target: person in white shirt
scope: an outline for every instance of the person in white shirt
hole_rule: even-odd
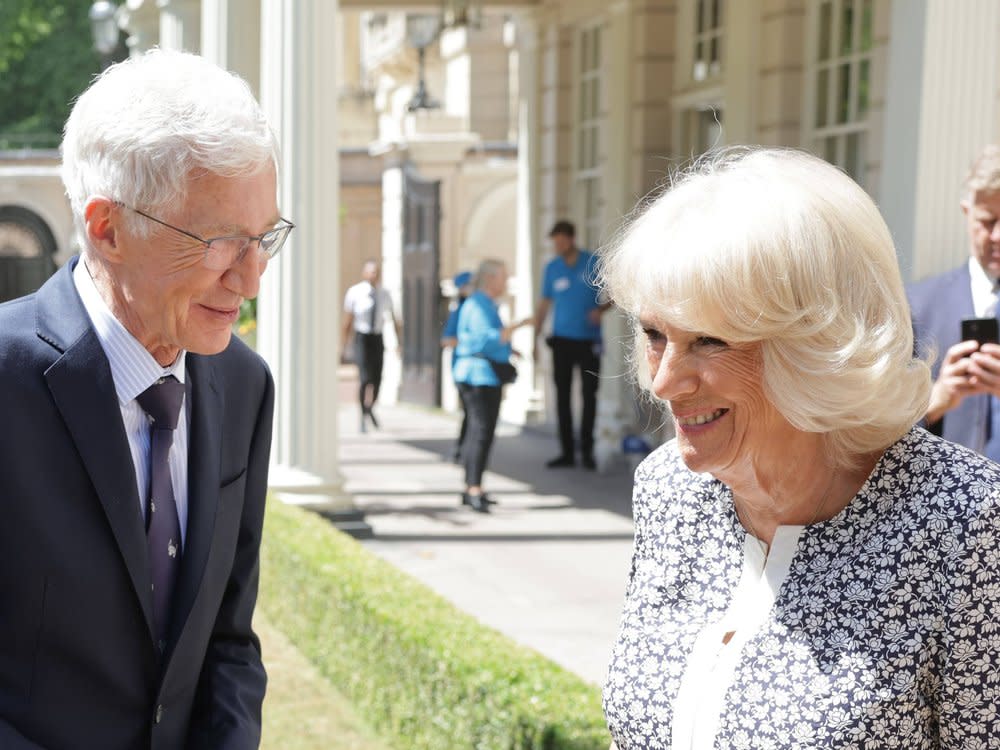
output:
[[[396,329],[397,340],[401,339],[400,326],[394,314],[391,296],[380,284],[380,265],[373,259],[368,259],[363,264],[361,281],[349,288],[345,296],[344,307],[345,317],[343,329],[343,357],[346,361],[352,339],[354,343],[354,360],[357,365],[359,374],[359,402],[361,410],[360,428],[363,433],[367,430],[366,418],[377,429],[379,425],[373,409],[378,397],[382,377],[384,358],[383,329],[386,315],[390,316]]]

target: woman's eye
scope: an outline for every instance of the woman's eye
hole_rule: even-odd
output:
[[[648,343],[655,343],[663,341],[664,337],[662,333],[657,330],[653,328],[642,328],[643,332],[647,339]]]
[[[720,339],[707,336],[702,336],[697,339],[697,343],[702,346],[722,347],[726,347],[729,345]]]

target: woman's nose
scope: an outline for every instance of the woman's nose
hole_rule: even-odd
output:
[[[662,355],[654,365],[652,373],[652,391],[660,399],[666,401],[675,400],[692,394],[697,390],[698,384],[697,372],[691,363],[690,358],[685,352],[679,351],[677,347],[667,344],[664,348]]]

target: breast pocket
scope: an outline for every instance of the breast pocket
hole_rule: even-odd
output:
[[[245,485],[245,479],[247,468],[243,467],[226,478],[223,479],[220,484],[220,493],[228,493],[229,490],[235,486],[242,487]]]

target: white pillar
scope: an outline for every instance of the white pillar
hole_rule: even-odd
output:
[[[1000,5],[992,0],[967,0],[957,3],[946,0],[916,0],[892,3],[888,74],[883,149],[884,156],[878,201],[896,242],[905,279],[916,279],[958,265],[969,253],[959,207],[961,184],[971,161],[986,144],[996,140],[998,73],[996,30],[1000,24]]]
[[[201,47],[201,21],[200,0],[157,0],[157,4],[160,9],[160,46],[165,49],[182,50],[194,53],[200,53]],[[209,4],[214,0],[208,0]]]
[[[351,504],[338,493],[342,482],[338,471],[337,420],[340,308],[338,274],[338,154],[336,108],[336,66],[338,50],[328,42],[335,36],[338,6],[337,0],[261,0],[262,55],[261,78],[261,102],[280,140],[284,167],[279,177],[279,202],[284,215],[297,224],[287,244],[263,276],[258,313],[258,348],[271,367],[277,386],[274,444],[272,450],[271,485],[299,501],[346,509]]]
[[[632,164],[631,134],[632,80],[636,64],[633,53],[631,30],[634,9],[630,0],[620,0],[610,5],[607,32],[608,47],[606,141],[608,156],[605,167],[605,224],[611,229],[633,209],[629,169]],[[624,315],[613,307],[602,318],[603,353],[599,386],[594,451],[600,471],[612,471],[621,461],[622,436],[633,428],[634,414],[633,402],[634,396],[627,373],[629,354],[632,344],[629,328]]]
[[[260,19],[261,9],[260,0],[210,0],[201,3],[201,41],[202,55],[223,67],[239,75],[247,81],[255,95],[259,96],[261,59]]]
[[[517,16],[516,34],[518,55],[518,155],[516,251],[514,274],[518,287],[513,291],[517,306],[512,317],[516,321],[532,315],[539,288],[536,259],[539,255],[537,197],[538,163],[537,157],[538,141],[538,49],[537,24],[532,13],[525,12]],[[519,378],[509,389],[524,406],[523,422],[537,422],[542,420],[544,384],[537,382],[538,370],[533,357],[527,357],[518,363]],[[537,332],[531,327],[515,332],[513,342],[514,348],[525,354],[532,352],[533,341]],[[539,345],[539,353],[544,349],[544,345]]]
[[[382,229],[381,266],[382,285],[389,293],[393,301],[395,316],[406,326],[406,321],[403,315],[403,196],[404,184],[403,163],[407,157],[406,151],[395,147],[382,155],[386,165],[382,175]],[[379,392],[381,401],[386,404],[397,404],[402,376],[402,365],[401,360],[402,342],[395,339],[395,330],[387,326],[385,330],[387,338],[382,384]]]
[[[119,26],[127,33],[126,44],[132,57],[138,56],[159,43],[159,14],[153,0],[127,0],[119,12]]]

